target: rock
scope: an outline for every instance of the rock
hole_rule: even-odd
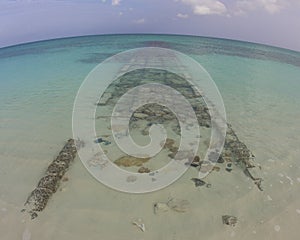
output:
[[[200,166],[199,163],[192,163],[190,164],[191,166],[196,168]],[[189,163],[190,162],[186,163],[189,164]]]
[[[178,147],[173,146],[168,149],[173,153],[176,153],[178,151]]]
[[[201,166],[202,162],[201,160],[200,162],[200,157],[199,156],[195,156],[192,162],[187,162],[184,164],[189,165],[196,168],[200,166]]]
[[[131,183],[136,181],[137,179],[137,177],[133,175],[129,176],[128,176],[126,180],[127,182]]]
[[[61,179],[64,174],[66,171],[68,167],[68,166],[62,164],[58,164],[54,162],[52,162],[48,167],[46,173],[47,176],[51,176],[55,177],[55,176],[59,178],[57,179]]]
[[[41,188],[46,188],[50,190],[51,190],[52,193],[55,193],[57,190],[59,186],[59,177],[51,175],[47,175],[40,179],[39,184],[38,182],[38,187]]]
[[[196,155],[193,160],[193,163],[199,163],[200,161],[200,157],[197,155]]]
[[[112,143],[111,142],[106,140],[102,138],[99,138],[95,140],[95,143],[104,143],[104,145],[108,145]]]
[[[186,200],[184,200],[173,198],[167,202],[168,207],[172,210],[178,212],[183,212],[181,213],[188,211],[189,209],[189,202]]]
[[[165,203],[163,202],[158,202],[154,204],[154,213],[157,214],[169,211],[170,210],[172,210],[176,212],[180,212],[183,213],[189,210],[189,202],[186,200],[185,200],[173,198],[171,199]]]
[[[148,115],[143,113],[139,113],[137,112],[133,114],[134,117],[138,119],[144,119],[148,117]]]
[[[220,156],[217,161],[217,163],[224,163],[224,160],[222,156]]]
[[[166,212],[170,210],[169,205],[168,207],[167,203],[158,202],[154,204],[154,213],[157,214],[164,212]]]
[[[232,170],[232,163],[227,163],[225,170],[229,172],[233,171]]]
[[[220,171],[220,167],[216,166],[215,166],[211,169],[214,171],[220,172],[218,171]]]
[[[26,210],[30,214],[32,220],[38,216],[36,212],[42,211],[46,206],[50,197],[58,190],[59,182],[62,178],[64,174],[68,169],[69,165],[74,159],[77,153],[76,142],[74,139],[69,139],[62,149],[57,157],[49,166],[44,176],[39,181],[37,186],[30,194],[27,199],[25,203]]]
[[[191,180],[195,183],[195,187],[203,186],[207,183],[206,182],[198,178],[192,178]]]
[[[151,159],[149,158],[138,158],[131,156],[124,156],[114,161],[115,164],[119,166],[128,167],[136,166],[140,167],[141,166],[145,163]]]
[[[168,157],[170,157],[171,159],[175,159],[174,158],[176,154],[177,153],[170,153],[169,155],[168,153]]]
[[[255,167],[251,167],[253,168],[245,168],[244,173],[253,180],[255,181],[260,179],[260,177],[258,177],[262,174],[258,171],[260,170]]]
[[[143,167],[142,167],[138,169],[138,172],[141,173],[150,173],[151,172],[149,168]]]
[[[101,97],[98,103],[96,104],[99,106],[106,105],[108,101],[112,98],[112,94],[108,92],[105,92]]]
[[[137,219],[139,220],[132,221],[132,224],[136,226],[143,232],[145,232],[146,228],[145,230],[145,225],[142,221],[142,219]]]
[[[263,189],[261,185],[262,183],[262,179],[260,178],[256,180],[255,181],[254,183],[256,184],[260,191],[263,191]]]
[[[207,173],[211,171],[212,171],[212,170],[214,166],[212,162],[208,161],[203,161],[202,163],[201,161],[200,168],[200,172],[203,173]]]
[[[163,147],[168,149],[172,148],[172,147],[175,142],[173,139],[167,138],[165,143]]]
[[[237,217],[227,215],[223,215],[222,218],[223,224],[225,224],[231,226],[235,226],[237,222]]]

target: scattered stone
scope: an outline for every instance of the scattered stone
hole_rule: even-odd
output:
[[[168,149],[173,153],[176,153],[178,151],[178,147],[173,146]]]
[[[172,148],[174,143],[175,143],[175,140],[168,138],[167,138],[163,147],[167,149],[168,149]]]
[[[209,183],[207,184],[206,185],[207,188],[211,188],[212,186],[213,185]]]
[[[141,173],[150,173],[151,172],[149,168],[143,167],[142,167],[138,169],[138,172]]]
[[[95,140],[95,143],[104,143],[102,144],[107,145],[111,144],[111,142],[106,140],[102,138],[99,138]]]
[[[189,209],[189,202],[186,200],[185,200],[173,198],[165,202],[158,202],[154,204],[154,213],[157,214],[171,210],[176,211],[174,212],[179,212],[183,213],[188,211]]]
[[[192,161],[192,162],[189,161],[185,163],[185,165],[189,165],[196,168],[200,166],[201,166],[202,162],[201,160],[200,162],[200,157],[199,156],[195,156],[193,160]]]
[[[223,215],[222,218],[223,224],[230,225],[228,226],[232,226],[234,227],[236,225],[237,221],[237,217],[227,215]]]
[[[154,207],[154,213],[157,214],[161,213],[162,212],[166,212],[170,210],[169,205],[168,207],[167,203],[164,203],[158,202],[153,205]]]
[[[212,169],[212,171],[220,172],[218,171],[220,171],[220,167],[216,166],[215,165]]]
[[[213,167],[214,167],[214,163],[213,163],[209,161],[204,161],[200,163],[200,172],[204,173],[208,173],[208,172],[212,171]]]
[[[200,164],[198,163],[191,163],[190,166],[195,167],[196,168],[200,166]],[[189,165],[189,163],[188,161],[186,164]]]
[[[229,172],[233,171],[232,170],[232,163],[227,163],[225,170]]]
[[[126,180],[126,181],[131,183],[136,181],[137,179],[137,177],[133,175],[129,176],[128,176]]]
[[[177,212],[183,212],[181,213],[188,211],[189,209],[189,202],[187,200],[175,199],[174,198],[170,199],[167,203],[168,207],[172,210],[176,211]]]
[[[223,160],[222,156],[218,156],[220,157],[218,158],[217,163],[224,163],[224,158]]]
[[[142,221],[142,219],[137,219],[139,220],[132,221],[132,224],[136,226],[143,232],[145,232],[146,228],[145,230],[145,225]]]
[[[195,187],[203,186],[207,183],[206,182],[198,178],[192,178],[191,180],[195,183]]]
[[[270,195],[267,195],[267,199],[270,201],[272,201],[272,199]]]
[[[119,166],[128,167],[136,166],[138,167],[142,166],[142,165],[150,160],[150,158],[138,158],[131,156],[124,156],[114,161],[115,164]]]
[[[196,155],[193,160],[193,163],[200,163],[200,157],[197,155]]]

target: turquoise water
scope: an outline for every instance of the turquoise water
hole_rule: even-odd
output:
[[[29,228],[33,238],[44,235],[43,239],[79,239],[89,234],[89,239],[100,239],[102,234],[105,239],[181,239],[189,233],[191,238],[200,234],[210,239],[226,239],[233,236],[237,239],[249,239],[254,236],[258,239],[296,239],[300,222],[299,188],[300,180],[299,162],[300,108],[300,53],[287,50],[249,43],[227,40],[185,36],[143,35],[110,35],[61,39],[27,44],[0,49],[0,200],[1,218],[0,233],[4,232],[4,239],[20,239],[25,228]],[[145,234],[135,231],[130,224],[131,217],[128,212],[119,209],[136,206],[144,197],[123,195],[107,188],[95,181],[78,161],[71,168],[68,174],[69,180],[53,198],[38,220],[33,223],[27,221],[19,212],[29,193],[34,187],[49,163],[56,155],[67,138],[72,137],[71,121],[73,103],[82,81],[95,66],[108,57],[125,50],[153,46],[174,49],[190,56],[200,63],[211,75],[222,95],[226,108],[227,118],[241,138],[256,156],[256,161],[263,167],[265,191],[257,194],[254,189],[249,189],[244,176],[237,170],[232,179],[225,180],[226,186],[221,186],[211,193],[217,200],[220,196],[225,200],[231,200],[230,204],[213,201],[224,211],[231,210],[237,215],[241,215],[241,226],[231,230],[218,225],[220,219],[205,212],[203,220],[195,213],[175,221],[176,216],[168,216],[171,225],[164,229],[150,223],[155,218],[145,211],[150,227]],[[151,199],[158,199],[171,193],[182,192],[181,185],[175,185],[147,197],[151,206]],[[247,191],[227,196],[226,191],[240,182],[246,185]],[[111,206],[110,198],[125,199],[123,203],[115,202],[116,207]],[[223,175],[217,175],[210,177],[217,183],[222,181]],[[202,195],[198,199],[208,200],[210,196]],[[175,228],[184,220],[183,229]],[[143,209],[138,210],[135,215],[143,215]],[[195,221],[201,225],[194,230]],[[274,230],[277,225],[281,226],[280,231]],[[218,207],[203,204],[213,209]],[[120,229],[120,233],[115,233],[115,228]],[[167,221],[160,216],[159,221]],[[64,228],[59,224],[65,221]]]

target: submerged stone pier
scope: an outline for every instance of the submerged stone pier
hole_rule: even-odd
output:
[[[77,153],[76,142],[74,139],[69,139],[64,146],[57,156],[48,167],[43,177],[41,178],[36,187],[30,194],[25,203],[25,207],[24,211],[28,212],[31,216],[32,220],[38,216],[37,212],[41,212],[46,206],[50,198],[57,190],[64,175],[73,161]]]

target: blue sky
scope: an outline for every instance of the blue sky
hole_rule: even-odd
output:
[[[96,34],[127,33],[151,33],[184,34],[218,37],[242,40],[261,43],[283,47],[300,51],[300,0],[0,0],[0,47],[12,45],[20,43],[60,37]]]

